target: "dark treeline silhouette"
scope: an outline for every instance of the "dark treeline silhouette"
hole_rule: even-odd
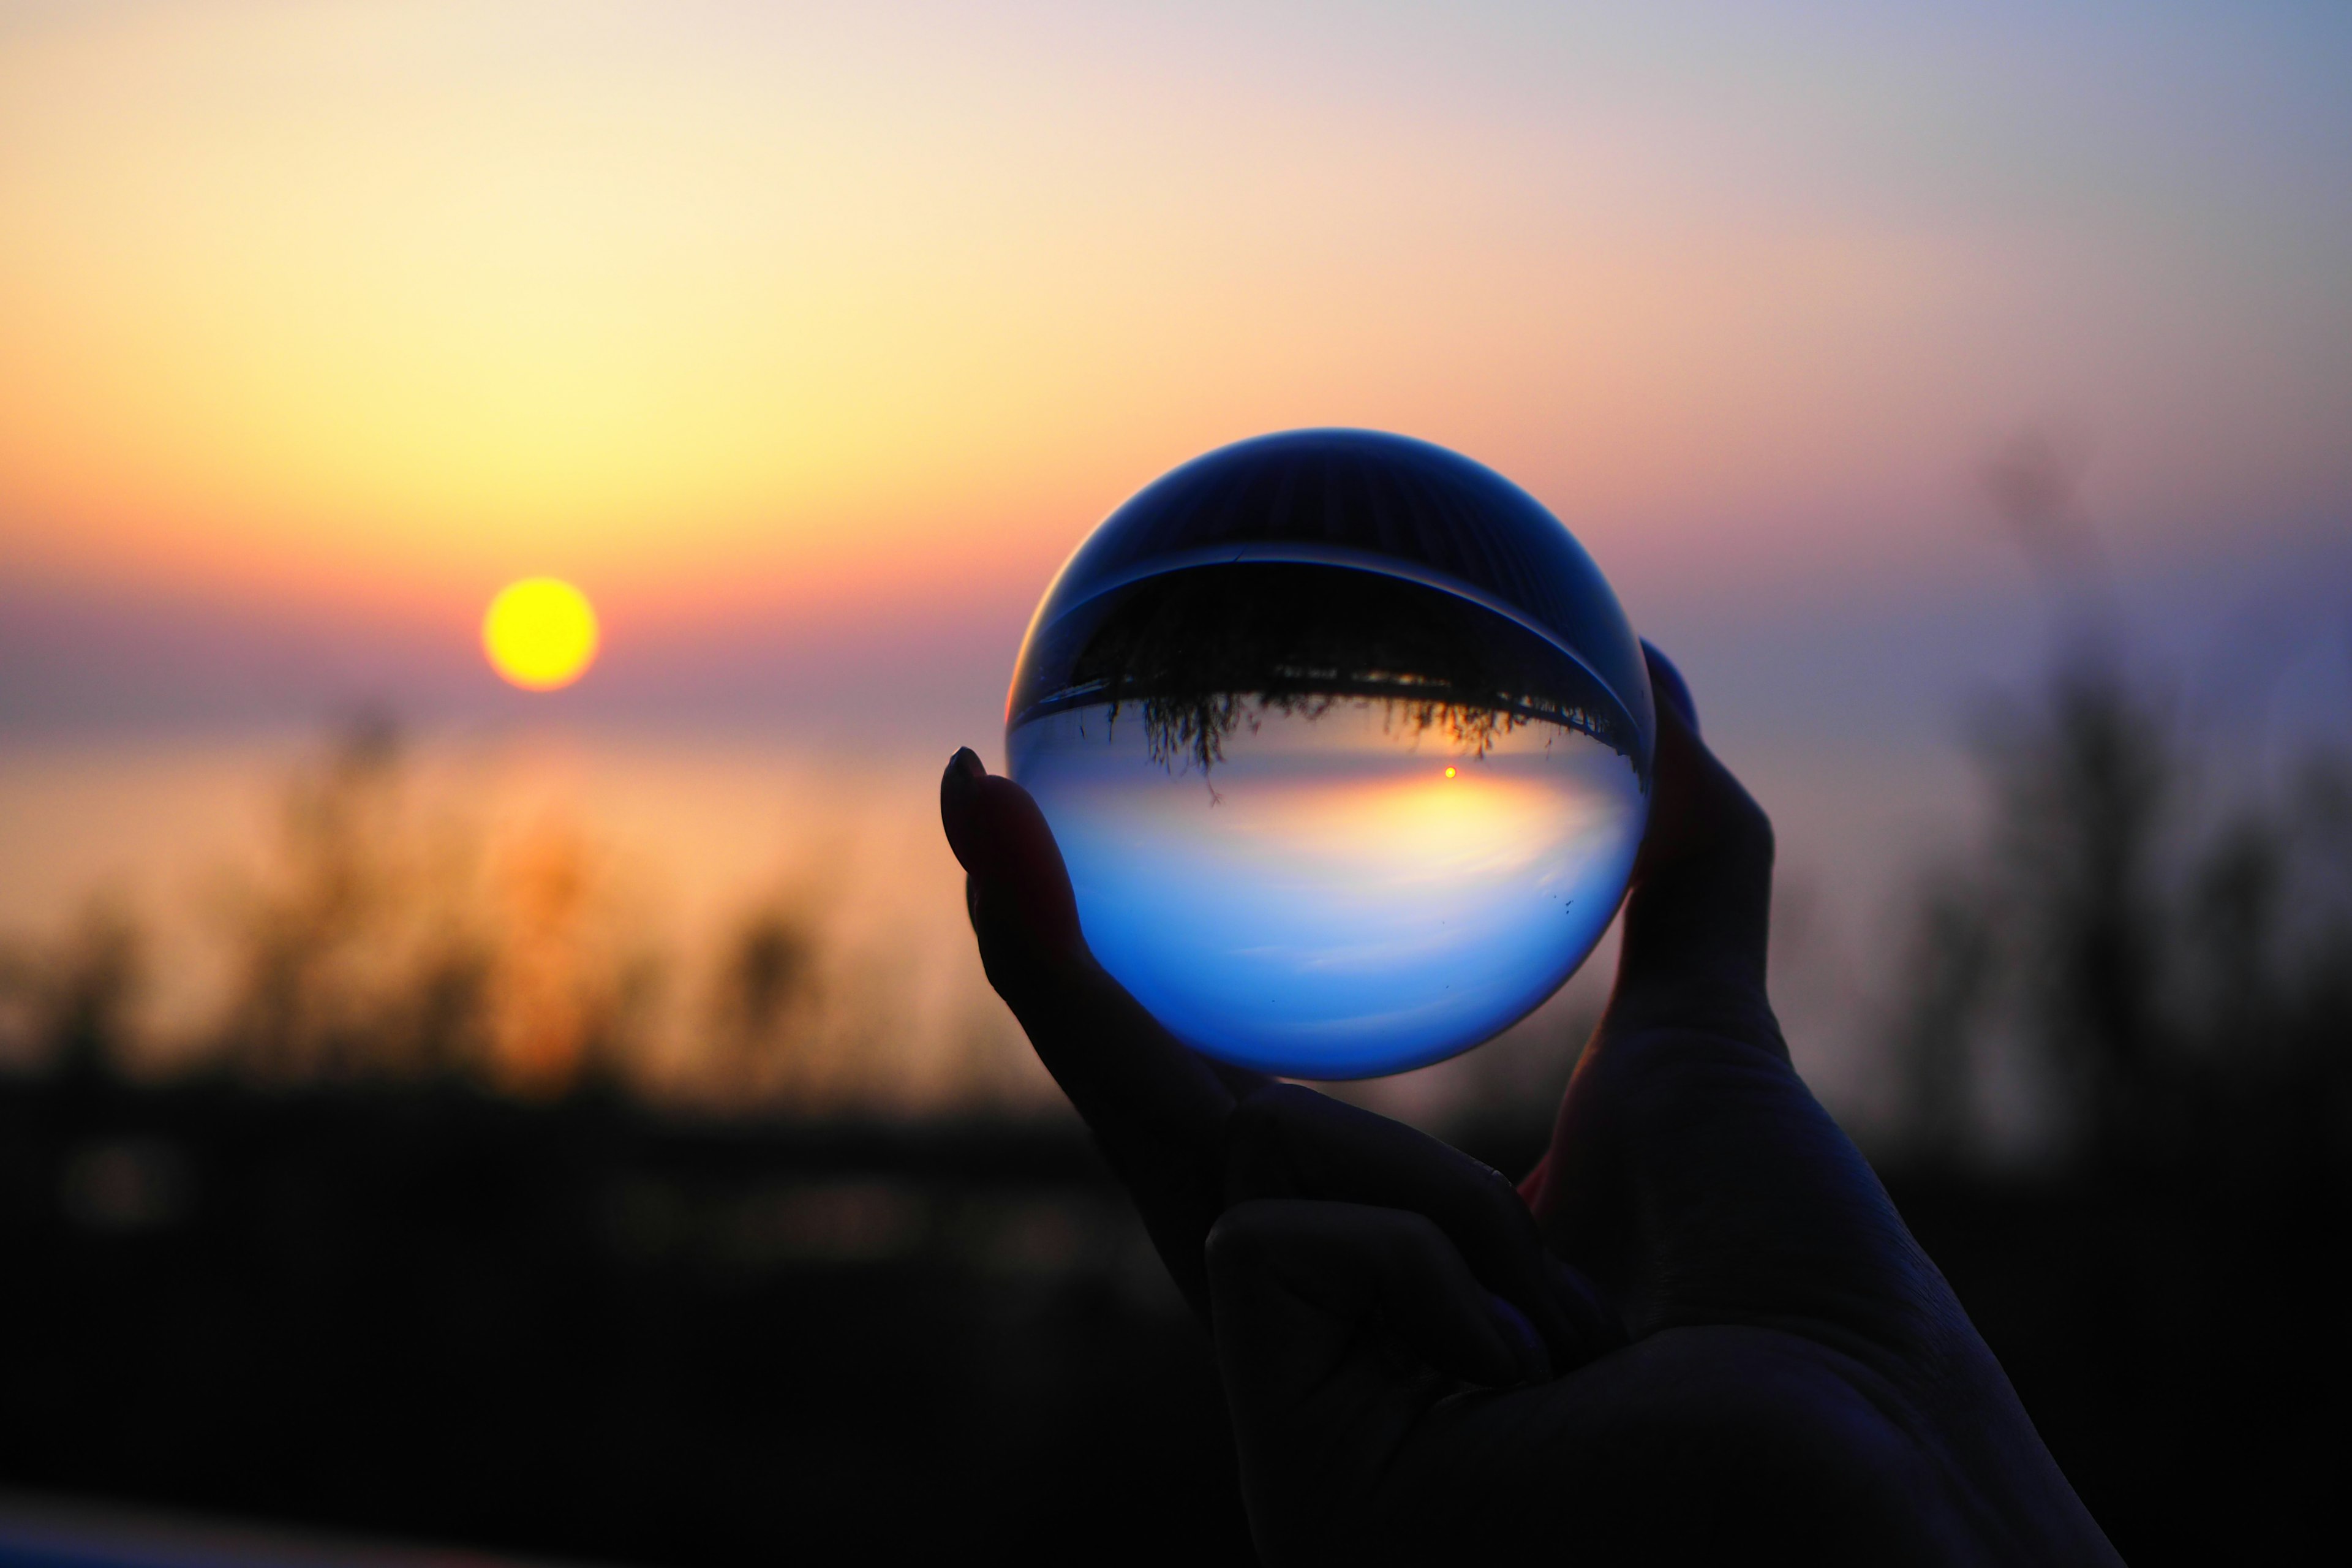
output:
[[[0,1341],[11,1419],[0,1427],[0,1484],[605,1560],[726,1563],[898,1550],[1038,1559],[1246,1561],[1248,1552],[1213,1367],[1139,1226],[1071,1121],[903,1122],[691,1118],[635,1100],[610,1072],[542,1081],[452,1031],[496,1031],[494,944],[433,946],[380,904],[433,872],[366,858],[374,762],[354,751],[342,781],[297,810],[300,855],[246,904],[231,1035],[203,1072],[165,1081],[125,1074],[141,943],[124,917],[100,910],[67,942],[8,958],[0,991],[31,1069],[0,1079]],[[2324,753],[2263,785],[2200,777],[2208,749],[2114,658],[2068,658],[2039,695],[1991,711],[1979,742],[1991,804],[1981,841],[1924,881],[1888,1052],[1908,1091],[1907,1136],[1874,1152],[1890,1191],[1994,1348],[2066,1471],[2129,1562],[2304,1561],[2332,1545],[2349,1377],[2332,1251],[2352,1220],[2352,767]],[[814,952],[805,922],[780,915],[747,923],[726,956],[709,1026],[750,1079],[804,1026]],[[1453,1134],[1491,1164],[1524,1169],[1549,1132],[1549,1100],[1529,1096],[1477,1108]],[[570,1002],[579,1053],[620,1027],[626,998],[608,989]]]
[[[1165,474],[1128,500],[1090,535],[1050,587],[1019,658],[1007,715],[1014,726],[1068,709],[1131,704],[1141,710],[1151,755],[1171,766],[1211,770],[1238,726],[1258,721],[1268,709],[1317,716],[1332,699],[1381,703],[1388,721],[1442,731],[1474,753],[1524,721],[1547,721],[1585,734],[1633,760],[1646,788],[1648,761],[1635,712],[1642,657],[1613,595],[1585,552],[1538,501],[1495,472],[1428,443],[1365,429],[1307,429],[1263,436],[1222,447]]]

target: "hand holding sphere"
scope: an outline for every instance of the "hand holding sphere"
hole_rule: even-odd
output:
[[[1763,988],[1772,842],[1765,816],[1697,738],[1677,676],[1660,659],[1654,792],[1632,880],[1616,990],[1561,1103],[1549,1154],[1520,1187],[1412,1130],[1201,1056],[1166,1029],[1095,958],[1053,829],[1032,795],[960,752],[941,782],[942,813],[988,974],[1127,1184],[1170,1270],[1211,1324],[1228,1396],[1254,1535],[1266,1562],[2116,1563],[2117,1559],[2042,1446],[2001,1371],[1853,1148],[1794,1075]]]

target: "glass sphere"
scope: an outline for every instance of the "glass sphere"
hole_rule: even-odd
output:
[[[1085,935],[1100,963],[1180,1039],[1221,1060],[1287,1076],[1332,1079],[1389,1074],[1441,1059],[1487,1040],[1549,996],[1591,952],[1622,900],[1648,810],[1654,721],[1644,659],[1613,594],[1582,547],[1538,501],[1496,473],[1441,447],[1378,432],[1317,430],[1266,436],[1214,451],[1163,476],[1110,515],[1076,551],[1046,592],[1022,647],[1008,702],[1008,771],[1038,802],[1066,858]]]

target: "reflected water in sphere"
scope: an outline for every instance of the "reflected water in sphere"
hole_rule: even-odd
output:
[[[1047,590],[1021,651],[1008,703],[1008,769],[1040,805],[1067,862],[1085,935],[1099,962],[1177,1037],[1215,1058],[1287,1076],[1336,1079],[1389,1074],[1444,1058],[1487,1040],[1549,997],[1590,953],[1622,900],[1648,810],[1654,734],[1653,696],[1640,648],[1612,591],[1582,548],[1538,502],[1494,472],[1438,447],[1379,433],[1338,430],[1273,435],[1220,449],[1169,473],[1123,505],[1084,542]]]

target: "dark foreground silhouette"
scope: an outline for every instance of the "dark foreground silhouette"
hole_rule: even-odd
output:
[[[1249,1562],[1223,1396],[1207,1347],[1102,1164],[1075,1127],[715,1127],[660,1121],[617,1101],[520,1106],[456,1089],[262,1094],[226,1081],[146,1089],[99,1077],[0,1080],[0,1231],[8,1261],[0,1303],[0,1488],[610,1562],[693,1564],[838,1560],[861,1548],[934,1551],[975,1560]],[[1958,1171],[1889,1173],[1897,1206],[2009,1373],[2059,1463],[2134,1565],[2333,1560],[2351,1378],[2330,1239],[2352,1227],[2344,1191],[2295,1167],[2225,1156],[2215,1164],[1995,1181]],[[1504,1114],[1456,1136],[1489,1163],[1524,1170],[1549,1130]]]
[[[1213,1366],[1133,1219],[1075,1126],[724,1127],[669,1124],[617,1100],[528,1108],[461,1089],[263,1094],[223,1081],[156,1089],[73,1077],[0,1085],[0,1204],[5,1204],[6,1288],[0,1291],[0,1489],[155,1506],[599,1562],[701,1563],[851,1561],[871,1549],[1076,1559],[1151,1521],[1148,1537],[1174,1560],[1235,1561],[1245,1542]]]

